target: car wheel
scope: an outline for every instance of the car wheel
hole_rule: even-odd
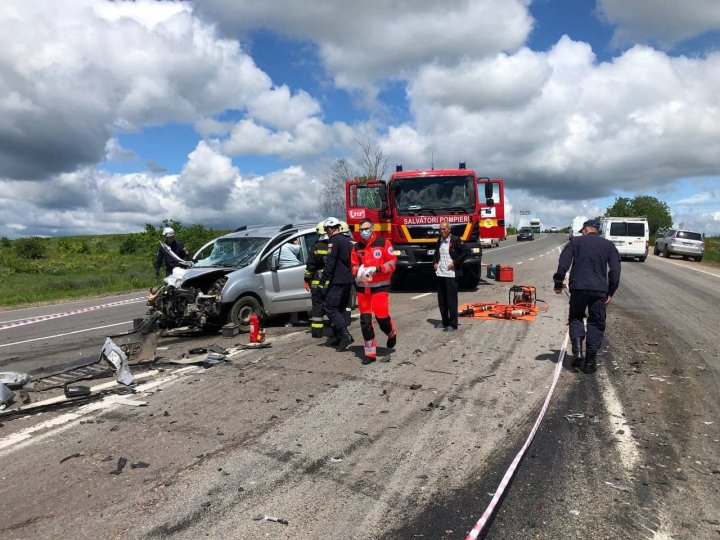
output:
[[[697,262],[701,262],[703,257],[702,256],[699,256],[694,258],[694,260]]]
[[[642,257],[639,257],[639,262],[645,262],[646,260],[646,256]]]
[[[666,245],[664,249],[663,254],[665,258],[670,258],[670,254],[668,246]]]
[[[244,296],[237,300],[230,311],[229,318],[229,322],[238,326],[240,332],[246,333],[249,332],[249,322],[250,316],[254,313],[261,317],[263,316],[263,310],[259,301],[255,298],[251,296]]]
[[[653,255],[658,256],[660,253],[660,251],[657,245],[657,243],[654,247]]]

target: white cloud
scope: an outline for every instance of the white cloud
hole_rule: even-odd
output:
[[[142,0],[134,2],[101,2],[90,0],[59,0],[49,3],[3,0],[4,15],[0,19],[0,117],[0,169],[7,178],[36,180],[101,162],[114,133],[169,122],[193,122],[228,110],[249,111],[271,127],[283,128],[318,112],[320,107],[304,91],[294,95],[285,87],[274,88],[271,80],[240,48],[238,42],[219,38],[214,27],[195,18],[191,3]]]
[[[404,78],[428,62],[454,63],[466,57],[479,57],[517,49],[523,44],[532,28],[532,20],[527,10],[528,0],[449,0],[441,3],[431,0],[404,0],[375,5],[349,0],[326,1],[322,0],[257,2],[250,0],[206,0],[198,4],[199,13],[217,22],[227,33],[234,34],[260,27],[301,40],[309,40],[317,45],[322,62],[338,86],[351,89],[366,88],[374,82],[386,78]]]
[[[654,0],[650,2],[646,0],[598,0],[597,7],[599,14],[610,23],[617,26],[613,39],[617,44],[624,45],[638,41],[648,40],[657,43],[665,48],[670,48],[679,42],[707,32],[720,30],[720,10],[717,0],[694,0],[690,3],[680,2],[676,0]]]

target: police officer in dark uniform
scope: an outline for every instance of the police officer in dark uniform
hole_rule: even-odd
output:
[[[160,278],[160,269],[164,262],[166,270],[166,276],[170,276],[174,268],[179,266],[184,267],[190,266],[189,263],[191,258],[184,245],[175,239],[175,234],[173,229],[166,226],[163,230],[164,241],[159,244],[154,266],[156,277]]]
[[[323,335],[324,324],[323,320],[324,314],[324,309],[325,291],[323,279],[323,273],[328,252],[328,238],[324,230],[323,222],[320,222],[316,228],[319,238],[309,251],[304,278],[305,284],[305,289],[311,291],[311,337],[320,339]]]
[[[351,257],[353,246],[350,238],[341,233],[341,223],[336,217],[331,217],[324,221],[324,229],[329,238],[327,259],[323,275],[325,286],[325,300],[324,309],[337,334],[328,344],[336,347],[336,351],[344,351],[354,340],[348,329],[350,322],[350,313],[347,309],[351,295],[351,290],[354,279],[351,269]]]
[[[565,274],[570,269],[569,284],[570,295],[569,318],[569,335],[571,339],[573,356],[572,367],[581,367],[584,373],[594,373],[596,369],[596,356],[602,342],[606,324],[606,308],[619,286],[621,263],[619,252],[612,242],[599,236],[600,223],[596,220],[586,220],[581,231],[582,235],[571,238],[561,252],[557,270],[553,277],[555,294],[562,293]],[[587,335],[586,356],[582,356],[583,341]],[[587,309],[587,332],[584,324]]]

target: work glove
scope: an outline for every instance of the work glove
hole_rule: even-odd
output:
[[[378,267],[373,266],[371,267],[366,268],[366,274],[369,280],[378,270]]]
[[[306,282],[304,282],[304,287],[306,291],[310,291],[310,283]]]

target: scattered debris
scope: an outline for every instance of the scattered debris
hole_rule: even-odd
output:
[[[64,388],[64,393],[65,397],[70,398],[75,398],[88,396],[92,393],[90,387],[82,385],[77,385],[71,386],[66,384]]]
[[[409,386],[410,391],[411,390],[416,390],[421,388],[422,386],[422,384],[414,383]]]
[[[0,410],[4,408],[13,403],[13,399],[15,394],[6,384],[0,382]]]
[[[585,414],[581,413],[573,413],[569,414],[563,416],[572,423],[573,422],[577,419],[581,419],[585,417]]]
[[[189,354],[204,354],[208,352],[208,349],[204,347],[198,347],[188,350]]]
[[[702,422],[703,424],[708,426],[713,424],[715,422],[711,421],[704,421]]]
[[[31,399],[27,390],[25,389],[20,389],[18,392],[20,399],[21,400],[23,404],[30,404],[32,400]]]
[[[363,431],[359,430],[355,430],[354,433],[360,435],[368,437],[370,436],[369,434]]]
[[[120,457],[117,462],[116,467],[116,469],[110,472],[110,474],[117,475],[121,474],[123,470],[127,463],[127,459],[123,457]]]
[[[416,478],[419,479],[427,480],[429,478],[428,475],[424,474],[419,474],[421,475],[416,475]]]
[[[123,396],[108,396],[108,400],[119,404],[136,407],[147,406],[148,402],[146,401],[136,400]]]
[[[288,525],[288,521],[282,518],[280,518],[268,515],[259,514],[254,517],[253,516],[253,520],[258,521],[264,520],[265,521],[270,521],[279,523],[284,525]]]
[[[569,513],[573,514],[571,515],[579,516],[580,514],[579,510],[570,510]]]
[[[615,484],[607,481],[604,483],[615,489],[622,492],[631,492],[630,488],[626,486],[618,484]]]
[[[102,355],[109,363],[115,367],[116,371],[116,380],[120,383],[126,385],[132,384],[134,377],[129,368],[127,356],[120,347],[116,345],[109,336],[106,340],[102,350]]]
[[[79,452],[77,452],[63,458],[58,462],[61,463],[62,463],[71,459],[81,457],[83,454]]]
[[[146,468],[150,467],[150,464],[145,462],[139,461],[140,462],[133,463],[130,465],[131,469],[142,468]]]
[[[343,460],[342,456],[331,457],[330,461],[334,463],[340,462],[344,461]]]
[[[8,388],[13,389],[17,389],[22,387],[28,382],[32,380],[32,376],[28,374],[24,373],[14,372],[0,372],[0,383],[5,384]]]
[[[209,346],[209,350],[223,355],[227,355],[231,352],[229,350],[217,344],[212,344]]]

